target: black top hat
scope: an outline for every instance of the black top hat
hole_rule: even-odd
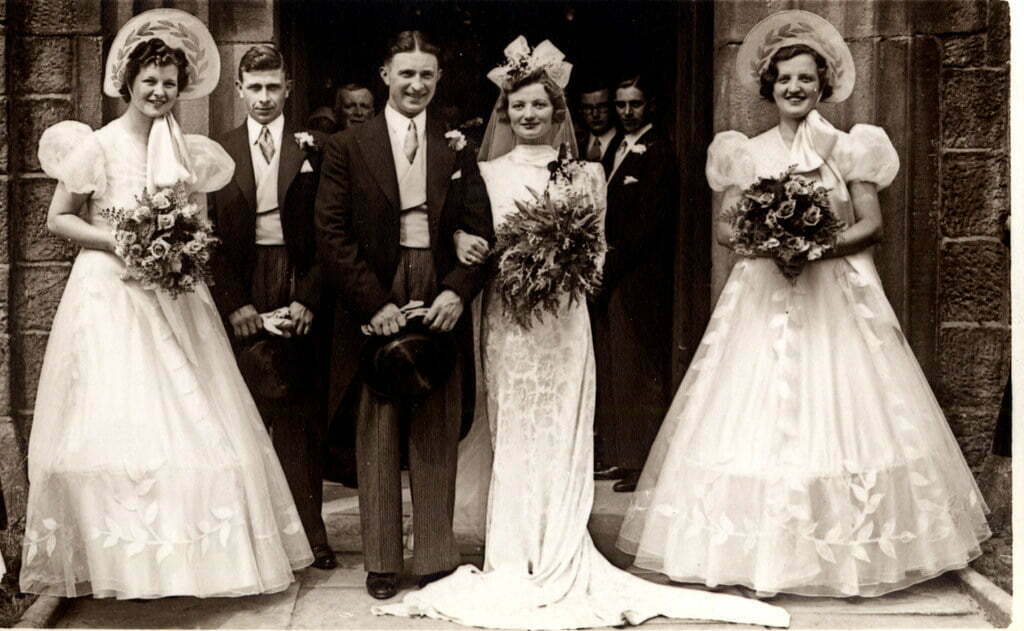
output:
[[[429,330],[420,317],[409,319],[405,327],[398,333],[392,336],[372,336],[363,349],[361,359],[361,375],[368,388],[378,396],[389,399],[404,400],[421,398],[445,382],[451,373],[455,363],[457,351],[454,336],[450,333],[442,333]]]

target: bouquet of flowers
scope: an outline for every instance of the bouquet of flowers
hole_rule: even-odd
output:
[[[593,202],[584,168],[585,162],[566,159],[563,151],[558,160],[550,163],[551,176],[542,194],[530,189],[533,199],[527,202],[516,202],[517,210],[502,223],[496,234],[496,288],[502,299],[504,314],[524,329],[528,329],[546,313],[556,313],[566,299],[570,305],[597,293],[601,280],[600,258],[606,248],[600,224],[599,212]]]
[[[802,176],[794,174],[794,166],[776,178],[761,178],[746,189],[741,200],[726,214],[734,229],[733,249],[739,254],[748,256],[765,255],[773,257],[783,275],[793,283],[807,262],[816,260],[835,246],[837,236],[846,226],[831,210],[827,189]]]
[[[194,290],[197,280],[212,283],[209,261],[212,248],[218,240],[213,236],[211,223],[200,214],[198,206],[189,199],[189,191],[183,183],[170,188],[163,188],[151,194],[145,191],[136,197],[137,205],[133,208],[102,209],[101,214],[112,223],[115,230],[116,254],[127,263],[123,279],[139,281],[145,289],[161,289],[174,297]]]

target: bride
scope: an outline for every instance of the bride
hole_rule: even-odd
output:
[[[178,99],[205,97],[218,84],[219,53],[203,22],[174,8],[141,13],[125,24],[109,49],[104,93],[127,101],[127,112],[97,131],[75,121],[60,122],[44,132],[38,151],[44,171],[58,182],[47,220],[51,232],[81,245],[53,322],[39,383],[28,455],[30,486],[20,579],[22,592],[72,597],[150,598],[173,595],[232,596],[285,590],[294,579],[293,570],[309,565],[313,558],[288,487],[256,407],[240,375],[214,303],[200,280],[192,291],[176,297],[121,279],[126,265],[114,252],[113,230],[101,210],[138,207],[137,196],[183,183],[197,200],[229,182],[235,165],[221,147],[204,136],[184,135],[170,112]]]
[[[778,607],[734,596],[653,584],[613,567],[596,549],[586,529],[593,501],[593,450],[592,433],[595,399],[594,356],[586,304],[563,304],[560,310],[525,330],[506,317],[493,287],[484,298],[481,330],[489,428],[479,419],[468,440],[486,448],[494,446],[486,520],[486,557],[483,571],[468,565],[393,604],[375,608],[376,613],[440,618],[474,626],[497,628],[579,628],[637,624],[655,616],[713,619],[777,626],[788,626],[788,614]],[[559,157],[555,147],[565,143],[575,148],[564,93],[571,67],[548,41],[531,51],[521,36],[504,51],[509,61],[487,75],[502,90],[482,146],[480,170],[490,198],[496,227],[537,191],[544,190],[550,177],[548,165]],[[603,213],[605,206],[605,180],[601,164],[587,163],[582,177],[592,205]],[[486,462],[486,455],[477,453],[478,462]],[[475,472],[460,472],[464,480]]]

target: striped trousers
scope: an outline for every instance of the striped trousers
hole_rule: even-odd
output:
[[[422,575],[450,569],[459,564],[460,558],[452,530],[458,441],[461,416],[461,361],[460,357],[446,383],[415,403],[400,403],[379,397],[362,384],[357,416],[357,450],[361,527],[365,568],[369,571],[399,573],[403,570],[400,423],[408,421],[409,470],[413,509],[414,548],[411,573]],[[400,307],[413,299],[422,300],[429,307],[437,292],[431,251],[424,249],[405,249],[392,286],[392,300]]]

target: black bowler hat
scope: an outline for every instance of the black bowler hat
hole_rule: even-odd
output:
[[[457,352],[454,335],[432,331],[424,324],[421,317],[408,319],[406,326],[394,336],[372,336],[364,346],[361,357],[361,376],[370,390],[380,397],[397,400],[417,399],[424,396],[445,382],[449,377],[454,366]]]

